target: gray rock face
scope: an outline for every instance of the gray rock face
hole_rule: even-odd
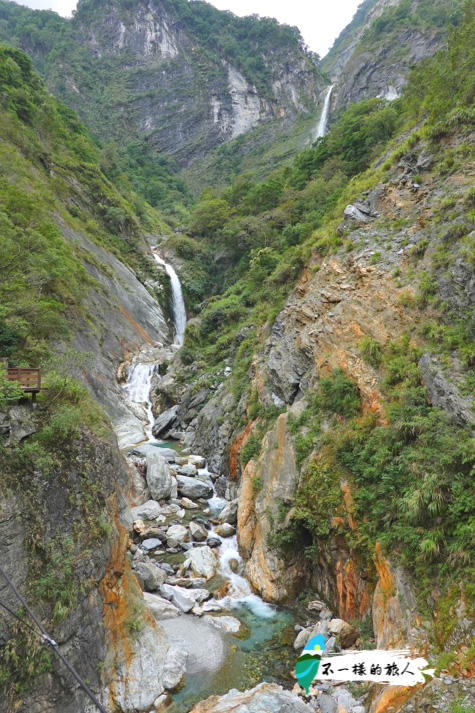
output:
[[[109,80],[126,88],[124,114],[127,118],[123,138],[148,133],[151,146],[159,152],[172,156],[180,166],[188,166],[220,144],[245,133],[254,127],[274,119],[286,126],[314,106],[324,83],[316,69],[314,61],[302,48],[291,49],[287,42],[283,48],[264,41],[260,43],[264,61],[270,72],[266,88],[256,86],[252,78],[246,77],[245,67],[234,65],[224,53],[215,48],[216,58],[206,55],[206,45],[173,7],[159,2],[140,2],[126,9],[111,5],[106,12],[96,12],[93,20],[77,15],[72,31],[71,41],[94,59],[100,75],[109,66]],[[79,112],[92,130],[104,139],[111,138],[117,126],[115,104],[109,104],[105,92],[99,104],[87,81],[87,76],[76,73],[67,53],[63,53],[60,60],[68,82],[58,83],[53,72],[49,78],[55,93]],[[118,62],[125,52],[128,62]]]
[[[252,689],[244,692],[240,692],[234,689],[224,696],[217,698],[213,696],[197,704],[189,713],[227,713],[232,710],[242,713],[308,713],[313,710],[304,703],[302,699],[277,685],[273,683],[262,683]],[[330,713],[336,713],[336,704],[335,711]]]
[[[96,488],[106,503],[118,495],[119,517],[124,518],[126,510],[122,491],[127,487],[128,475],[120,454],[110,445],[82,431],[71,445],[71,458],[65,459],[60,470],[56,469],[31,476],[30,485],[35,488],[35,514],[44,526],[43,540],[46,548],[50,547],[52,538],[59,532],[66,538],[73,537],[73,529],[85,515],[77,503],[83,502],[85,483],[81,473],[88,472],[88,485]],[[55,630],[54,635],[64,653],[72,664],[89,682],[93,690],[99,690],[101,685],[98,666],[106,657],[105,631],[102,622],[104,606],[97,586],[106,574],[106,564],[110,557],[110,539],[105,537],[85,551],[78,550],[72,575],[77,595],[77,602]],[[27,555],[34,556],[26,547],[27,525],[30,511],[27,499],[29,492],[25,492],[25,499],[18,490],[13,496],[2,495],[2,506],[0,510],[0,564],[21,592],[27,591],[28,569]],[[37,678],[33,690],[22,695],[22,710],[34,713],[75,713],[84,709],[85,701],[82,692],[65,680],[63,663],[53,657],[51,672]],[[0,576],[0,600],[14,612],[18,609],[18,600]],[[0,648],[10,639],[11,616],[5,613],[0,619]],[[50,605],[35,600],[34,607],[41,607],[41,617],[48,630],[52,630]],[[0,699],[0,712],[6,713],[10,707],[4,695]],[[97,515],[108,519],[111,513],[105,508]],[[117,533],[113,528],[112,537]]]
[[[28,407],[19,405],[11,407],[8,418],[9,419],[10,435],[9,443],[12,445],[17,445],[25,438],[35,433],[36,429],[32,420],[32,412]]]
[[[213,487],[195,478],[191,478],[181,475],[177,475],[178,490],[182,496],[195,500],[199,498],[203,498],[208,499],[212,497],[213,493]]]
[[[455,384],[449,381],[443,372],[436,358],[432,357],[428,354],[424,354],[419,361],[419,368],[424,380],[424,384],[430,399],[432,405],[440,408],[447,412],[453,421],[461,426],[470,425],[475,427],[475,414],[472,410],[473,400],[463,396]]]
[[[157,448],[157,452],[150,451],[146,457],[147,467],[146,480],[152,497],[156,500],[166,499],[171,496],[172,482],[166,459],[161,456]]]
[[[115,662],[113,686],[115,703],[123,713],[134,713],[138,710],[149,710],[157,697],[163,693],[162,677],[167,648],[165,638],[162,631],[157,627],[146,626],[131,643],[131,650],[127,658],[118,657]]]
[[[177,647],[171,647],[168,651],[166,657],[163,670],[162,682],[165,689],[170,691],[175,689],[181,683],[186,671],[186,661],[188,656],[188,652],[185,649]]]
[[[173,428],[176,425],[177,419],[178,406],[174,406],[168,410],[163,412],[155,421],[153,425],[152,432],[154,436],[158,438],[159,436]]]
[[[382,14],[387,7],[398,4],[399,0],[376,0],[363,14],[360,24],[352,29],[345,37],[343,43],[339,38],[326,59],[321,63],[324,70],[329,73],[333,82],[338,81],[334,97],[334,104],[336,108],[373,97],[381,97],[391,101],[400,96],[407,81],[410,67],[425,58],[433,55],[445,42],[445,29],[428,26],[418,28],[401,26],[395,38],[390,35],[390,40],[370,47],[364,42],[360,42],[366,29]]]

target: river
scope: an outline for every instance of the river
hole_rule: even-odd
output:
[[[173,702],[167,710],[171,713],[187,713],[194,704],[210,695],[221,695],[233,688],[243,690],[251,687],[263,680],[292,684],[288,674],[295,664],[295,653],[291,645],[294,638],[295,613],[290,609],[269,604],[252,592],[249,583],[242,574],[242,560],[238,550],[237,535],[226,538],[216,537],[222,541],[218,549],[219,565],[216,574],[205,586],[214,594],[209,601],[220,607],[217,616],[227,615],[237,618],[241,623],[241,629],[236,635],[220,632],[225,650],[216,670],[191,665],[185,676],[184,686],[173,697]],[[176,443],[157,441],[152,434],[153,417],[150,396],[153,378],[157,371],[157,364],[141,361],[140,353],[134,357],[124,390],[127,399],[134,412],[143,421],[144,435],[141,445],[163,448],[172,446],[179,454],[180,450]],[[195,510],[187,510],[181,521],[185,527],[192,520],[202,523],[212,536],[216,536],[212,529],[218,515],[228,502],[215,493]],[[174,270],[155,254],[155,258],[173,278],[172,283],[176,343],[182,343],[186,322],[186,315],[179,279]],[[200,618],[189,615],[184,616],[186,632],[180,632],[179,618],[158,622],[167,633],[172,644],[180,643],[180,637],[190,638],[193,621],[200,622]],[[163,553],[156,558],[158,564],[181,565],[186,559],[186,552],[178,554]],[[207,467],[198,470],[197,476],[209,478]],[[187,641],[181,640],[181,644],[187,646]],[[201,546],[197,541],[193,546]]]

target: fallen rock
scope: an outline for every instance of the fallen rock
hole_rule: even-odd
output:
[[[177,421],[178,405],[175,405],[170,409],[162,413],[155,421],[152,428],[152,432],[153,436],[158,437],[166,431],[171,429]]]
[[[232,501],[227,505],[223,509],[220,513],[218,517],[219,522],[226,523],[236,526],[237,525],[238,499]]]
[[[359,632],[360,631],[345,621],[345,625],[341,629],[339,635],[339,641],[342,648],[345,649],[349,648],[354,645],[359,637]]]
[[[317,698],[317,702],[320,707],[321,713],[337,713],[337,704],[335,700],[329,695],[325,694],[320,694]]]
[[[221,540],[216,537],[209,537],[207,541],[207,546],[211,548],[216,548],[220,547],[221,543]]]
[[[192,573],[197,576],[202,576],[209,580],[215,575],[218,563],[216,554],[207,546],[199,547],[193,549],[188,552],[188,556]]]
[[[177,454],[175,450],[168,448],[164,448],[147,443],[136,447],[130,453],[130,455],[134,455],[141,458],[145,458],[148,452],[153,452],[158,451],[167,461],[171,463],[176,462]]]
[[[146,604],[156,620],[163,620],[178,617],[181,612],[173,603],[164,598],[155,594],[144,592],[143,596]]]
[[[180,500],[182,505],[186,510],[197,509],[199,508],[199,505],[195,503],[191,500],[188,498],[184,497]]]
[[[233,689],[223,697],[212,696],[194,706],[190,713],[228,713],[233,710],[242,713],[309,713],[312,709],[308,706],[298,697],[274,683],[262,683],[252,689],[242,692]]]
[[[198,479],[189,477],[182,475],[177,476],[178,489],[182,496],[193,499],[203,498],[208,499],[213,496],[213,488],[207,483],[205,483]]]
[[[196,601],[190,590],[185,589],[181,587],[165,584],[160,585],[160,592],[163,597],[169,600],[184,613],[189,612],[195,605]]]
[[[144,588],[147,592],[152,592],[157,590],[161,584],[165,582],[167,575],[165,571],[161,569],[158,565],[145,559],[140,559],[134,566],[134,572],[138,572],[142,577]]]
[[[147,551],[152,551],[156,549],[161,546],[161,541],[157,538],[149,538],[151,539],[147,539],[142,542],[142,548],[146,550]]]
[[[319,600],[314,600],[308,604],[307,608],[310,610],[318,611],[319,612],[326,608],[325,603]]]
[[[177,688],[185,676],[186,668],[186,661],[189,653],[184,649],[173,646],[167,651],[163,669],[162,683],[165,689],[172,691]]]
[[[153,499],[158,500],[169,498],[171,494],[172,485],[172,481],[167,462],[165,458],[157,451],[148,452],[146,457],[147,467],[146,478],[149,489]]]
[[[196,466],[189,463],[179,468],[178,473],[179,475],[183,475],[192,478],[190,477],[195,477],[197,474],[197,470]]]
[[[238,633],[241,628],[241,622],[237,618],[230,616],[222,616],[216,617],[209,615],[203,616],[203,620],[210,624],[229,633],[235,634]]]
[[[190,522],[190,531],[192,536],[196,541],[200,542],[204,542],[207,538],[207,531],[201,526],[194,522]]]
[[[173,431],[167,436],[172,440],[181,441],[186,435],[186,433],[182,431]]]
[[[150,500],[145,503],[141,505],[131,508],[131,513],[134,520],[154,520],[158,518],[161,514],[161,507],[158,502],[154,500]]]
[[[204,457],[196,455],[191,455],[188,457],[188,461],[198,469],[204,469],[206,465],[206,461]]]
[[[168,528],[167,533],[167,537],[168,543],[172,538],[176,542],[181,543],[185,541],[188,537],[188,532],[187,528],[182,525],[173,525]]]
[[[215,528],[214,532],[221,537],[226,538],[230,537],[236,534],[236,528],[228,523],[224,523]]]

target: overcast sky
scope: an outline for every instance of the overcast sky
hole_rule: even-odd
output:
[[[323,57],[327,52],[340,32],[351,20],[361,0],[292,0],[210,0],[213,5],[222,10],[229,10],[240,16],[254,14],[275,17],[281,22],[298,26],[308,46]],[[36,9],[51,9],[66,17],[70,16],[76,5],[76,0],[24,0],[20,3]]]

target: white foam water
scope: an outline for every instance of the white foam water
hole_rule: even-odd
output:
[[[154,252],[153,253],[154,258],[158,264],[162,265],[170,278],[172,293],[172,302],[173,320],[175,328],[175,338],[178,345],[183,345],[184,339],[184,335],[187,321],[185,305],[180,281],[175,269]]]
[[[127,394],[129,401],[143,411],[143,419],[146,424],[144,427],[144,433],[148,441],[153,440],[152,431],[154,417],[152,412],[150,395],[151,389],[151,382],[156,368],[155,364],[149,363],[133,363],[130,368],[127,382],[124,387],[124,390]]]
[[[334,85],[329,87],[326,95],[322,112],[318,126],[314,138],[315,141],[319,138],[323,138],[326,134],[328,129],[328,120],[330,112],[330,104]]]

